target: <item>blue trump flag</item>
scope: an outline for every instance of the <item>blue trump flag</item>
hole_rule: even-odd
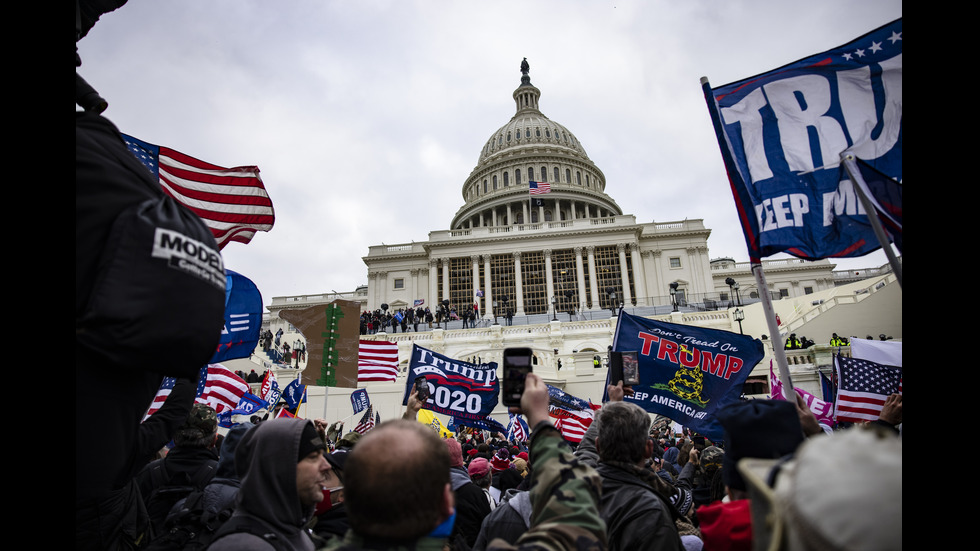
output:
[[[713,440],[723,440],[724,430],[714,415],[721,408],[739,400],[744,382],[753,368],[765,356],[761,340],[730,332],[661,322],[624,313],[619,316],[613,347],[614,351],[638,351],[640,384],[633,385],[634,395],[625,397],[623,401],[634,402],[648,412],[663,415]]]
[[[282,396],[286,403],[288,408],[295,410],[306,398],[306,385],[300,383],[300,379],[296,379],[285,387]]]
[[[239,273],[226,269],[226,291],[224,325],[216,351],[209,363],[218,363],[226,360],[249,357],[257,345],[261,327],[263,308],[261,294],[253,282]]]
[[[366,389],[358,389],[351,393],[350,397],[354,414],[360,413],[370,406],[370,401]]]
[[[468,419],[464,418],[450,417],[449,430],[458,433],[459,427],[464,426],[482,430],[486,430],[492,433],[497,433],[506,434],[508,429],[491,417],[488,416],[481,419]]]
[[[902,181],[902,19],[898,19],[842,46],[800,60],[763,74],[712,89],[705,78],[702,86],[728,175],[751,261],[782,252],[805,259],[863,256],[881,247],[840,158],[845,155],[856,157],[896,182]]]
[[[232,415],[251,415],[260,410],[268,407],[268,403],[260,397],[250,393],[245,393],[234,410],[225,410],[218,414],[219,426],[226,428],[230,428],[235,424],[232,420]]]
[[[499,386],[496,374],[497,366],[496,362],[475,364],[441,355],[417,345],[413,345],[411,360],[402,404],[406,405],[417,377],[425,375],[431,394],[422,408],[455,417],[457,424],[465,424],[468,420],[482,421],[486,420],[498,402]]]

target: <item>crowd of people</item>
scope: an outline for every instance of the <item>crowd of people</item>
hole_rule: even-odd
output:
[[[383,309],[362,312],[360,319],[360,334],[365,335],[380,333],[396,333],[400,331],[404,333],[411,331],[418,332],[421,325],[424,330],[430,330],[449,321],[462,321],[463,328],[475,328],[480,320],[479,304],[475,303],[461,308],[451,305],[436,307],[434,311],[428,307],[406,307],[389,311],[385,304]],[[509,325],[512,321],[513,317],[512,311],[508,309],[506,316]]]
[[[716,443],[697,435],[674,435],[667,426],[653,423],[647,411],[622,398],[633,391],[621,383],[607,387],[609,397],[577,446],[565,441],[550,419],[547,385],[534,373],[529,374],[520,407],[510,411],[526,415],[532,430],[528,441],[516,442],[478,430],[443,439],[428,425],[415,421],[423,403],[411,392],[403,418],[385,422],[365,433],[342,433],[342,425],[321,419],[257,418],[237,425],[223,438],[218,435],[216,414],[209,406],[192,403],[193,393],[174,391],[160,410],[171,425],[172,448],[138,470],[133,480],[139,503],[136,549],[204,548],[217,550],[260,549],[438,549],[452,551],[508,549],[716,550],[750,549],[754,539],[772,537],[770,524],[753,522],[751,483],[738,461],[749,457],[780,462],[802,460],[809,440],[817,451],[845,434],[827,435],[803,401],[745,400],[723,409],[718,416],[725,429],[725,440]],[[891,444],[860,465],[849,465],[871,481],[898,460],[898,524],[871,514],[859,524],[886,523],[901,541],[900,508],[902,396],[892,395],[882,411],[875,438],[861,445]],[[861,488],[837,488],[841,492],[861,492]],[[895,501],[894,491],[880,497]]]

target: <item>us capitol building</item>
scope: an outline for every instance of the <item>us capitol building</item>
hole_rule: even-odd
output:
[[[527,61],[523,62],[521,84],[513,93],[515,116],[491,134],[480,152],[478,163],[460,187],[464,203],[451,220],[450,229],[431,232],[427,242],[372,246],[364,260],[369,274],[364,309],[375,310],[385,303],[393,310],[412,306],[418,299],[434,310],[446,300],[457,309],[477,303],[482,317],[505,316],[508,309],[516,316],[543,314],[551,311],[584,313],[615,308],[671,305],[670,285],[675,284],[673,298],[681,304],[713,299],[728,302],[730,290],[723,275],[720,286],[713,280],[707,242],[710,232],[700,219],[639,223],[606,192],[606,176],[587,154],[581,142],[569,129],[545,116],[540,109],[541,91],[531,83]],[[792,262],[792,275],[776,276],[777,292],[792,296],[834,287],[830,262],[806,263]],[[746,268],[740,283],[749,294],[756,284]],[[531,195],[529,183],[547,184],[551,192]]]
[[[491,134],[480,150],[478,163],[460,187],[463,202],[447,229],[430,232],[428,241],[371,246],[364,258],[369,282],[353,291],[273,298],[266,327],[285,330],[287,343],[301,336],[278,315],[283,309],[301,309],[342,299],[359,303],[361,311],[386,308],[389,312],[421,304],[434,312],[444,304],[459,311],[477,304],[481,319],[475,328],[464,328],[459,320],[431,327],[422,322],[418,331],[382,333],[360,337],[398,343],[401,374],[395,383],[367,383],[372,402],[383,420],[401,416],[405,376],[413,344],[459,359],[501,362],[503,348],[529,345],[535,352],[535,369],[547,382],[580,397],[599,400],[606,381],[605,355],[615,332],[615,313],[620,310],[669,322],[743,332],[762,339],[772,351],[756,282],[748,264],[725,257],[710,259],[707,241],[711,232],[700,219],[639,223],[606,192],[606,176],[589,157],[578,137],[563,125],[548,118],[540,109],[541,91],[531,83],[525,59],[520,84],[513,93],[515,115]],[[784,332],[808,336],[819,345],[790,355],[793,384],[820,395],[818,371],[829,370],[828,342],[832,333],[863,336],[881,330],[901,341],[901,289],[887,268],[838,273],[827,259],[815,262],[792,259],[763,261],[769,292]],[[307,416],[341,420],[351,415],[350,389],[310,387]],[[768,391],[768,357],[751,374],[752,395]],[[281,387],[298,375],[297,369],[278,370]],[[499,405],[493,416],[506,425],[507,411]],[[252,360],[272,365],[258,348]],[[531,183],[549,191],[531,194]]]

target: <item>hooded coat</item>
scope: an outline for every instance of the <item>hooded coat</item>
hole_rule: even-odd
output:
[[[236,511],[220,531],[208,549],[214,551],[237,550],[252,551],[266,551],[282,548],[311,551],[316,548],[305,526],[314,515],[315,505],[303,508],[296,487],[296,466],[299,460],[300,439],[309,420],[278,418],[264,422],[246,433],[236,451],[236,465],[246,465],[237,499]],[[247,532],[238,528],[244,522],[252,529]],[[270,540],[278,540],[274,546]]]

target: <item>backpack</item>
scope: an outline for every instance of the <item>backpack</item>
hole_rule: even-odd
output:
[[[222,524],[216,535],[218,537],[213,537],[212,541],[224,536],[236,533],[247,533],[259,537],[278,551],[291,551],[292,547],[289,543],[281,538],[275,532],[265,529],[262,521],[253,517],[241,516],[234,516]],[[313,542],[315,547],[319,549],[326,541],[314,535],[307,530],[306,532]]]
[[[215,538],[217,531],[232,517],[235,505],[234,500],[218,511],[208,510],[204,498],[205,490],[195,490],[188,494],[181,507],[175,507],[167,518],[162,532],[154,538],[144,551],[197,550],[205,550]]]
[[[164,532],[164,524],[170,512],[179,501],[187,497],[193,492],[201,491],[211,481],[217,468],[217,460],[210,460],[201,465],[195,473],[189,477],[185,474],[181,474],[175,477],[166,472],[165,458],[150,467],[149,473],[153,488],[146,500],[146,508],[152,524],[152,533],[155,538]]]
[[[157,178],[130,152],[117,128],[105,118],[88,114],[76,114],[76,347],[103,365],[150,371],[168,376],[194,378],[213,355],[224,324],[226,276],[220,250],[209,228],[195,213],[165,193]]]

